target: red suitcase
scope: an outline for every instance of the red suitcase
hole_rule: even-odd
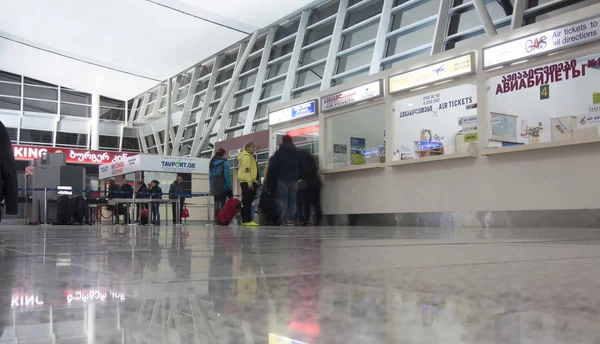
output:
[[[218,224],[228,226],[235,217],[238,212],[241,208],[241,202],[236,198],[231,198],[227,200],[224,206],[218,215],[216,220]]]

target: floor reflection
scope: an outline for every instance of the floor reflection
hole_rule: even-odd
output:
[[[522,231],[458,230],[451,233],[425,229],[313,228],[294,229],[262,228],[251,230],[231,227],[140,227],[0,227],[0,235],[5,253],[0,260],[0,343],[324,343],[594,343],[600,341],[597,289],[600,285],[598,234],[592,230],[574,230],[570,232],[527,230]]]

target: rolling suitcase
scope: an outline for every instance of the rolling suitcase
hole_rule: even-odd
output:
[[[238,212],[241,208],[241,202],[236,198],[231,198],[227,200],[221,211],[219,213],[216,220],[218,224],[227,226],[235,217]]]
[[[69,212],[68,206],[69,200],[69,196],[67,195],[62,195],[58,197],[57,204],[57,224],[67,224],[72,216]]]

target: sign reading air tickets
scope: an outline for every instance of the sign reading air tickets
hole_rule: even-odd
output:
[[[360,102],[377,98],[382,95],[382,80],[378,80],[373,82],[331,95],[326,96],[321,98],[321,112],[324,112],[333,110],[347,106]]]
[[[487,48],[483,49],[483,67],[487,69],[517,61],[521,59],[548,53],[554,51],[583,44],[594,41],[600,38],[598,23],[600,21],[600,17],[596,17],[574,23],[521,38]]]
[[[466,55],[461,56],[425,67],[420,68],[412,71],[389,77],[389,92],[391,94],[418,87],[469,74],[474,72],[474,52]]]

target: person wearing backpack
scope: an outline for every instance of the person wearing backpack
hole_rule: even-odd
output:
[[[227,197],[232,198],[233,196],[231,179],[229,167],[229,164],[226,158],[226,153],[225,149],[221,148],[216,151],[209,163],[209,182],[210,192],[214,198],[214,216],[215,220],[223,207]]]

